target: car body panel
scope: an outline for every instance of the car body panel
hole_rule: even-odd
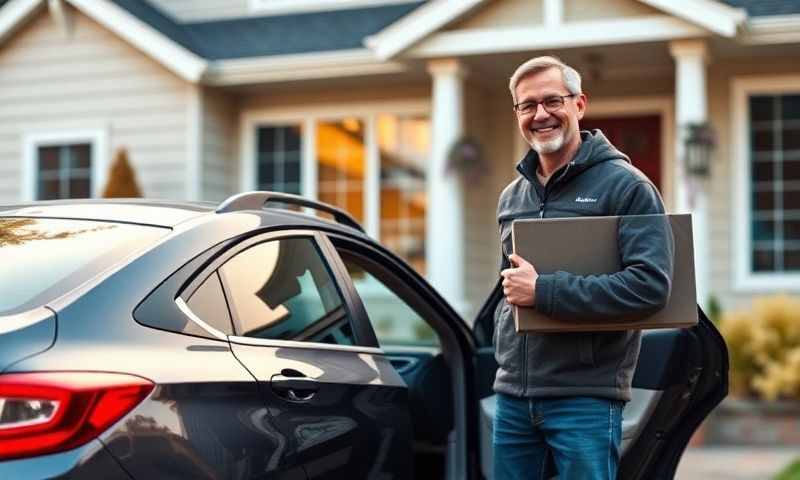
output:
[[[51,347],[56,338],[56,320],[54,312],[43,306],[29,311],[18,314],[6,316],[0,316],[0,372],[14,363],[28,357],[42,352]]]
[[[235,355],[259,381],[266,405],[288,441],[288,452],[305,470],[310,478],[372,478],[387,475],[393,478],[411,478],[411,446],[413,439],[408,408],[407,390],[404,382],[381,352],[376,349],[313,344],[270,347],[269,342],[235,336],[230,342]]]
[[[0,462],[0,479],[91,479],[116,480],[132,480],[131,476],[125,471],[99,440],[95,439],[84,445],[69,451],[35,457]]]

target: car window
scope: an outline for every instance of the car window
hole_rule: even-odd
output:
[[[381,347],[410,345],[417,346],[439,346],[440,342],[436,333],[421,316],[396,293],[369,271],[372,267],[370,262],[344,251],[339,251],[354,286],[362,301]]]
[[[77,287],[101,272],[127,259],[134,253],[142,250],[169,233],[170,229],[146,226],[96,221],[42,218],[0,217],[0,311],[0,315],[7,315],[44,305]]]
[[[355,343],[349,315],[333,278],[312,238],[299,237],[268,241],[251,247],[235,256],[218,270],[228,290],[228,299],[238,335],[267,339],[300,340],[351,345]]]
[[[226,301],[217,272],[213,272],[195,291],[187,301],[187,306],[197,317],[210,326],[218,330],[226,335],[231,335],[233,332],[232,325]]]

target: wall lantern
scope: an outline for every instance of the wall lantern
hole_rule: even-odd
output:
[[[708,177],[710,173],[710,167],[711,157],[715,144],[715,133],[713,127],[708,123],[695,123],[687,125],[687,135],[684,142],[684,157],[685,165],[689,174],[700,177]]]

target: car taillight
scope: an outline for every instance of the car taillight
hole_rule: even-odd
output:
[[[0,459],[6,459],[53,453],[77,447],[93,439],[126,414],[146,397],[155,386],[152,382],[143,378],[127,374],[96,372],[38,372],[0,375]]]

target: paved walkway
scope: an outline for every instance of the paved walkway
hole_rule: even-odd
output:
[[[800,458],[800,448],[796,447],[789,448],[747,447],[696,447],[687,449],[682,458],[675,479],[683,480],[769,480],[792,461]]]

